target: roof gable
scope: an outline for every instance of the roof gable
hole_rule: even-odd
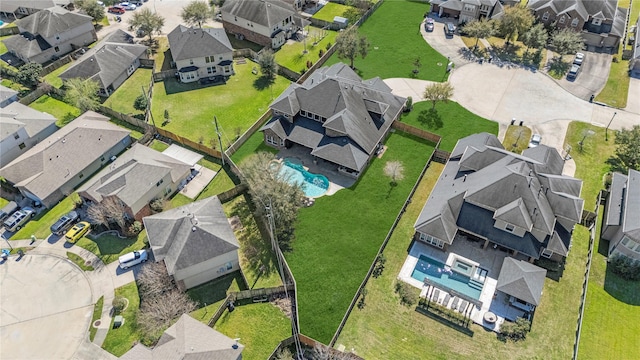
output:
[[[175,29],[170,32],[167,36],[172,56],[174,61],[199,58],[209,56],[213,56],[228,53],[234,51],[224,29],[212,28],[189,28],[179,24]]]
[[[291,6],[280,1],[274,0],[229,0],[224,3],[221,10],[229,13],[234,16],[265,26],[271,29],[284,20],[289,17],[297,17]]]
[[[514,259],[509,257],[505,257],[499,276],[496,289],[504,293],[525,301],[535,306],[539,305],[540,299],[542,292],[546,275],[546,270],[524,261]]]
[[[55,35],[60,34],[87,23],[91,24],[92,20],[90,16],[82,14],[71,12],[59,6],[55,6],[50,8],[44,9],[17,21],[16,24],[21,32],[27,32],[34,35],[40,35],[49,38]]]

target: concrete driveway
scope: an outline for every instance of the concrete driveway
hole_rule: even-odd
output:
[[[6,359],[71,359],[87,337],[93,310],[92,291],[88,280],[81,270],[67,260],[55,256],[26,254],[19,262],[13,256],[0,265],[0,301],[2,305],[0,313],[0,340],[1,358]]]
[[[626,111],[637,114],[640,114],[640,79],[636,78],[630,78],[630,83],[627,102]]]
[[[446,37],[444,31],[444,23],[447,21],[451,21],[451,19],[442,19],[437,16],[437,14],[430,13],[429,15],[435,22],[434,30],[431,32],[426,32],[424,25],[424,19],[419,26],[419,31],[427,43],[441,54],[449,58],[458,67],[471,62],[463,57],[463,49],[466,49],[466,46],[458,35],[454,35],[453,37]]]
[[[592,95],[596,95],[604,88],[609,74],[612,58],[610,54],[599,53],[583,51],[585,58],[582,64],[580,74],[573,80],[568,80],[566,76],[561,79],[554,79],[561,87],[578,98],[585,100],[589,100]],[[568,61],[573,61],[573,56],[565,60]]]

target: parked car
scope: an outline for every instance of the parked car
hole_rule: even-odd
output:
[[[32,218],[34,217],[36,213],[34,209],[30,207],[25,207],[20,210],[15,211],[3,224],[6,230],[12,232],[19,231],[22,227],[25,224]]]
[[[574,64],[578,65],[582,65],[583,62],[585,58],[585,54],[580,52],[576,53],[573,63]]]
[[[148,260],[148,255],[147,251],[143,249],[144,250],[134,251],[126,254],[119,257],[120,268],[127,269],[132,266],[139,264]]]
[[[59,236],[63,234],[74,224],[79,220],[79,216],[76,211],[72,211],[64,215],[53,224],[50,228],[53,234]]]
[[[447,36],[453,36],[456,28],[454,24],[449,22],[448,22],[444,24],[444,29],[446,37]]]
[[[127,10],[134,10],[138,7],[132,3],[128,2],[123,2],[119,4],[122,7]]]
[[[434,30],[434,20],[431,18],[427,18],[425,21],[425,31],[426,31],[430,32]]]
[[[19,209],[19,207],[17,203],[13,201],[11,201],[5,205],[1,210],[0,208],[0,221],[4,221],[7,218],[17,210]]]
[[[541,140],[542,139],[540,134],[534,134],[532,136],[528,146],[530,148],[536,147],[540,144]]]
[[[86,234],[90,229],[90,224],[87,222],[82,221],[78,223],[65,234],[65,238],[67,242],[71,243],[75,243],[76,242]]]
[[[575,79],[578,75],[581,69],[581,66],[573,63],[567,75],[567,79]]]
[[[119,6],[112,6],[108,8],[108,12],[110,13],[119,14],[123,14],[126,12],[124,7]]]

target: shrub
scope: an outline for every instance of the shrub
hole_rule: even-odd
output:
[[[328,51],[331,47],[332,46],[331,42],[328,42],[326,46],[326,50]]]
[[[377,278],[382,274],[385,267],[386,259],[383,254],[381,254],[376,258],[376,262],[374,268],[372,272],[372,277]]]
[[[306,66],[307,68],[311,68],[313,65],[312,61],[308,60],[307,59]]]
[[[366,305],[365,300],[366,302],[367,289],[362,289],[360,298],[357,304],[358,309],[362,310],[365,306]]]
[[[515,341],[524,340],[528,331],[530,330],[531,324],[528,320],[518,317],[515,322],[508,322],[506,321],[501,325],[500,330],[501,334],[506,338]]]
[[[150,205],[151,210],[157,213],[160,212],[161,212],[165,209],[166,203],[167,202],[163,199],[159,198],[160,199],[155,199],[151,201],[149,205]]]
[[[610,187],[612,182],[612,173],[610,172],[604,175],[604,185],[605,189],[609,190]]]
[[[128,230],[129,234],[134,234],[136,235],[141,232],[143,227],[141,222],[137,221],[135,221],[130,225]]]
[[[412,110],[413,106],[413,101],[411,96],[409,96],[406,101],[405,108],[404,107],[405,112],[410,112]]]
[[[127,299],[122,296],[117,296],[113,299],[112,304],[115,315],[119,314],[123,311],[127,304]]]
[[[145,95],[139,95],[135,100],[133,106],[136,110],[142,111],[146,110],[146,109],[148,105],[148,101]]]
[[[418,297],[415,293],[413,288],[407,283],[400,281],[396,281],[395,291],[399,294],[401,303],[407,306],[413,306],[416,302]]]
[[[320,49],[318,54],[319,54],[320,59],[323,55],[324,54],[324,50],[322,49]]]
[[[640,280],[640,262],[621,255],[616,254],[609,258],[609,264],[613,273],[627,280],[635,281]]]

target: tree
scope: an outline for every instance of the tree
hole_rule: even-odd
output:
[[[294,356],[288,348],[284,347],[285,348],[281,348],[276,352],[274,360],[295,360]]]
[[[350,62],[350,67],[354,69],[354,61],[358,54],[364,59],[368,53],[368,49],[370,45],[365,36],[358,35],[357,28],[353,27],[348,30],[341,32],[336,39],[336,51],[340,59],[348,59]]]
[[[552,36],[552,43],[554,48],[556,52],[560,54],[560,59],[562,59],[562,56],[574,53],[581,50],[584,45],[584,41],[580,33],[574,31],[568,28],[564,28],[555,32]]]
[[[65,81],[65,102],[73,105],[80,109],[83,112],[91,110],[96,110],[100,104],[98,94],[99,88],[99,84],[95,81],[89,79],[85,80],[80,78],[73,78]]]
[[[640,125],[635,125],[630,129],[626,129],[624,128],[616,133],[615,142],[616,146],[615,155],[607,162],[612,165],[612,170],[627,173],[629,169],[632,169],[640,171]]]
[[[384,174],[392,179],[392,185],[397,185],[397,181],[404,179],[404,168],[402,162],[398,161],[387,161],[385,165],[384,170]]]
[[[258,54],[257,61],[260,67],[260,70],[263,76],[264,77],[269,80],[270,83],[274,81],[277,74],[278,68],[273,51],[270,49],[265,49]]]
[[[501,325],[500,330],[501,335],[505,337],[514,341],[524,340],[528,331],[530,330],[531,324],[528,320],[518,317],[515,322],[510,322],[506,321]]]
[[[97,0],[80,0],[82,1],[75,0],[74,5],[85,13],[93,18],[94,23],[96,23],[103,19],[105,15],[105,11],[102,5],[98,4]]]
[[[539,23],[532,27],[522,35],[521,39],[524,45],[527,46],[527,53],[530,47],[531,48],[541,49],[545,46],[548,39],[548,34],[543,24]]]
[[[312,355],[312,359],[317,360],[345,360],[356,359],[351,353],[347,353],[336,350],[325,345],[321,343],[317,342],[313,349]]]
[[[168,273],[165,265],[161,262],[148,262],[143,265],[139,274],[136,279],[139,291],[140,297],[145,298],[163,294],[174,289],[175,285],[172,278]]]
[[[294,235],[294,226],[297,219],[298,210],[301,206],[304,195],[301,184],[294,182],[289,183],[290,177],[284,172],[279,171],[281,164],[274,162],[275,158],[273,154],[265,152],[258,152],[247,159],[241,164],[242,175],[254,200],[257,215],[262,216],[273,215],[275,229],[274,233],[280,245],[287,248]]]
[[[423,95],[426,100],[431,101],[433,105],[432,109],[435,110],[436,103],[439,101],[447,102],[453,95],[453,87],[447,82],[443,83],[434,83],[426,87]]]
[[[200,28],[202,28],[202,24],[207,22],[213,15],[213,11],[207,2],[199,0],[194,0],[182,8],[181,19],[187,24],[192,26],[196,25]]]
[[[88,219],[91,224],[104,226],[108,227],[109,223],[109,219],[104,210],[104,209],[100,203],[92,203],[87,209],[87,213]]]
[[[531,11],[527,7],[519,6],[506,6],[504,12],[499,22],[499,27],[500,31],[505,37],[507,44],[517,34],[524,34],[533,24],[535,19]]]
[[[145,111],[146,110],[148,105],[148,101],[146,96],[141,94],[135,100],[133,105],[134,109],[141,111]]]
[[[32,87],[38,85],[41,73],[43,68],[41,64],[33,62],[30,62],[23,65],[19,68],[17,73],[16,80],[22,84],[28,87]]]
[[[477,38],[474,47],[476,49],[480,38],[487,38],[491,36],[495,33],[495,25],[494,21],[488,20],[486,18],[480,19],[482,20],[469,22],[464,26],[464,30],[470,37]]]
[[[341,16],[347,19],[349,25],[354,24],[359,20],[363,13],[364,12],[360,9],[355,7],[348,7]]]
[[[153,13],[149,8],[146,7],[142,9],[134,12],[133,11],[133,15],[129,21],[129,25],[134,29],[138,30],[143,36],[148,36],[150,44],[153,41],[152,37],[154,33],[159,33],[163,27],[165,19],[157,13]]]
[[[125,297],[121,296],[116,296],[112,301],[112,306],[116,315],[120,314],[128,304],[128,300]]]
[[[88,208],[87,212],[90,222],[94,224],[107,226],[112,223],[116,223],[122,231],[126,230],[127,214],[125,205],[122,201],[115,197],[112,196],[104,198],[101,202],[92,204]]]

